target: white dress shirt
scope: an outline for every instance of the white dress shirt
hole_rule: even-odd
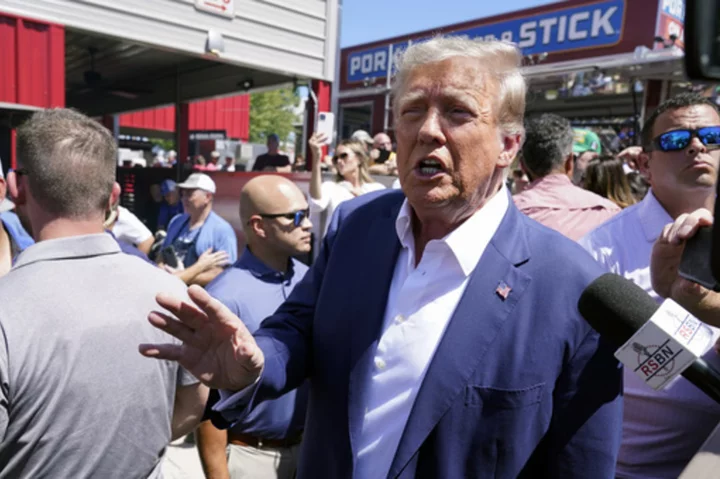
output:
[[[667,390],[655,391],[646,385],[631,371],[626,368],[624,372],[624,406],[623,437],[616,473],[617,478],[649,479],[676,478],[720,420],[720,406],[682,377]],[[609,271],[626,277],[642,288],[658,302],[662,301],[652,288],[650,276],[650,260],[653,244],[659,237],[664,226],[673,220],[650,190],[642,202],[626,209],[581,239],[580,244],[587,250]],[[704,358],[718,369],[720,362],[717,353],[710,351]],[[720,330],[713,328],[715,342],[720,336]]]
[[[396,220],[396,231],[402,247],[394,271],[385,312],[383,330],[374,357],[374,365],[365,378],[365,415],[356,450],[354,479],[375,479],[387,477],[415,400],[429,366],[446,328],[463,294],[470,276],[502,220],[508,208],[508,194],[504,186],[487,204],[444,238],[430,241],[425,247],[419,265],[415,265],[415,247],[411,221],[412,215],[410,205],[405,201]]]

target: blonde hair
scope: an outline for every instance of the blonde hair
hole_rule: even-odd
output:
[[[522,58],[520,50],[511,42],[472,40],[461,36],[448,37],[438,36],[428,41],[414,44],[395,57],[396,73],[392,86],[393,104],[397,101],[411,71],[419,66],[439,62],[456,57],[472,58],[482,62],[488,75],[498,86],[496,109],[498,123],[505,134],[519,134],[524,136],[524,116],[527,86],[520,70]]]
[[[335,147],[344,146],[354,153],[358,160],[359,178],[361,183],[373,183],[374,181],[369,173],[369,158],[364,145],[360,142],[353,140],[343,140]],[[344,181],[344,178],[338,172],[336,175],[336,182]]]

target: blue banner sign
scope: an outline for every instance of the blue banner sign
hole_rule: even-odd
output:
[[[554,53],[571,50],[613,46],[620,42],[625,18],[625,0],[607,0],[591,4],[568,8],[559,8],[553,11],[477,27],[449,32],[448,35],[464,36],[474,39],[492,40],[497,39],[516,43],[525,55],[548,53]],[[384,78],[390,62],[388,45],[365,50],[354,52],[348,56],[347,73],[348,82],[361,82],[367,79]],[[408,42],[393,44],[393,57],[397,51],[408,47]],[[673,0],[665,0],[665,4],[675,4]],[[412,42],[424,41],[420,39]]]

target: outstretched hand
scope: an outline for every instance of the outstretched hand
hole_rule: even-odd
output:
[[[261,374],[264,363],[264,356],[253,337],[240,319],[219,301],[210,296],[204,289],[198,286],[190,286],[187,293],[194,304],[190,304],[170,295],[160,293],[156,299],[158,304],[168,312],[152,311],[148,317],[151,324],[182,341],[182,344],[140,344],[139,349],[142,355],[153,358],[176,361],[195,376],[203,383],[212,388],[238,391],[254,383]]]

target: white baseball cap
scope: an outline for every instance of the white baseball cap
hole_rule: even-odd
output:
[[[207,175],[202,173],[193,173],[182,183],[178,184],[177,187],[183,189],[199,189],[215,194],[216,190],[216,186],[214,181]]]

